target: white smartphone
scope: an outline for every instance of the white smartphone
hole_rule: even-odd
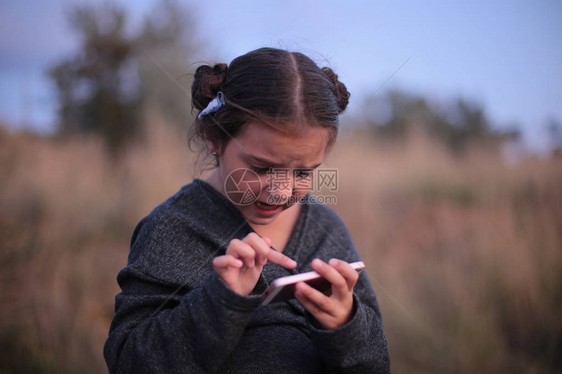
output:
[[[326,294],[331,293],[331,283],[315,271],[314,271],[293,275],[279,278],[272,282],[266,290],[261,296],[261,305],[266,305],[271,303],[293,299],[295,285],[299,282],[305,282],[312,287]],[[351,267],[359,273],[365,268],[365,264],[361,261],[350,263]]]

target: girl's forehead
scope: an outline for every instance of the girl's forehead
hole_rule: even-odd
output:
[[[324,158],[324,154],[326,150],[329,133],[327,129],[317,126],[308,126],[301,131],[292,134],[281,132],[264,125],[251,123],[237,139],[242,146],[241,150],[245,155],[254,156],[261,158],[266,158],[272,161],[285,162],[296,160],[306,161],[312,163],[320,161]]]
[[[241,138],[246,141],[253,142],[260,142],[267,141],[273,143],[291,143],[321,141],[328,137],[328,130],[320,126],[303,125],[299,128],[295,127],[290,128],[286,131],[277,130],[267,125],[256,123],[250,123],[237,138]]]

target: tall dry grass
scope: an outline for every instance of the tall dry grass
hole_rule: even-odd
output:
[[[560,372],[562,368],[562,160],[529,158],[516,164],[507,162],[498,154],[475,150],[461,158],[452,157],[445,149],[421,137],[414,137],[405,145],[378,145],[360,140],[350,142],[331,156],[341,172],[337,210],[348,224],[358,247],[366,261],[381,303],[395,373],[469,373],[484,372],[537,373]]]
[[[418,136],[403,145],[373,144],[363,136],[342,139],[325,165],[338,168],[338,204],[334,206],[347,224],[366,263],[380,302],[395,373],[450,373],[499,372],[532,373],[559,372],[562,365],[562,317],[562,161],[531,158],[512,165],[498,155],[476,151],[457,159],[444,149]],[[132,147],[119,162],[109,158],[96,138],[56,141],[2,131],[0,135],[0,163],[3,175],[0,185],[0,233],[2,240],[0,256],[0,287],[3,305],[0,309],[0,372],[45,372],[94,373],[106,371],[101,351],[112,317],[117,273],[126,263],[129,238],[137,221],[193,177],[193,157],[187,149],[185,137],[156,120],[145,142]]]
[[[4,305],[0,310],[1,372],[74,372],[97,373],[106,371],[102,355],[102,349],[113,313],[114,296],[119,292],[115,275],[126,263],[131,230],[139,219],[190,179],[192,157],[185,146],[185,137],[165,129],[164,125],[158,124],[148,132],[147,142],[134,145],[118,163],[109,157],[98,139],[89,138],[60,141],[43,139],[29,135],[11,134],[4,129],[0,135],[0,163],[3,173],[0,189],[0,234],[2,239],[0,259],[0,288]]]

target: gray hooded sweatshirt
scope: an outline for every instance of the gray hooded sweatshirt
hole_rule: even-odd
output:
[[[324,330],[296,299],[260,306],[260,295],[272,281],[280,277],[312,270],[311,262],[315,257],[327,261],[333,257],[350,262],[360,260],[347,228],[332,209],[315,201],[313,196],[307,195],[297,222],[283,253],[298,263],[297,269],[289,270],[272,263],[267,263],[255,288],[249,296],[242,296],[228,288],[214,270],[212,263],[214,257],[223,255],[230,240],[234,238],[242,239],[253,230],[230,201],[205,181],[195,180],[156,208],[138,224],[133,234],[127,266],[118,273],[117,280],[122,291],[115,298],[115,313],[104,349],[104,357],[111,373],[390,373],[389,353],[383,329],[380,310],[366,271],[362,272],[354,291],[354,304],[351,320],[335,330]]]

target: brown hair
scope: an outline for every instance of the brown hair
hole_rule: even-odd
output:
[[[206,107],[219,91],[223,93],[226,103],[218,111],[196,119],[189,136],[190,147],[193,142],[200,142],[205,148],[205,141],[209,140],[218,146],[221,152],[229,141],[241,133],[249,122],[254,121],[259,122],[286,133],[297,133],[307,126],[322,126],[329,130],[328,148],[332,146],[336,139],[339,125],[338,115],[346,109],[350,95],[344,84],[339,81],[337,75],[328,67],[321,68],[309,58],[301,53],[271,48],[261,48],[236,58],[230,64],[203,65],[196,70],[192,87],[192,109],[198,113]]]

